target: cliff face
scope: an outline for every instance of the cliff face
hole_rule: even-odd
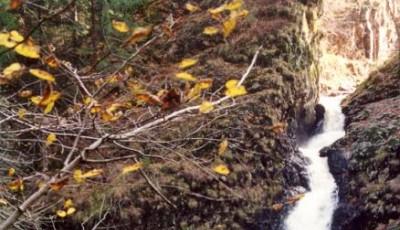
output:
[[[322,72],[321,74],[322,92],[327,93],[332,93],[336,91],[346,91],[351,92],[356,85],[366,79],[371,69],[382,64],[386,60],[400,47],[399,31],[400,21],[400,2],[396,0],[352,0],[348,1],[324,0],[324,15],[321,20],[321,29],[325,35],[322,42],[323,55],[321,59]]]
[[[106,227],[116,223],[120,226],[129,226],[136,229],[279,229],[288,207],[279,204],[307,187],[304,169],[305,162],[297,150],[296,134],[305,135],[314,124],[316,119],[315,106],[318,100],[319,65],[317,61],[319,37],[315,23],[319,15],[319,1],[271,0],[249,0],[244,3],[251,14],[240,24],[230,38],[226,40],[216,37],[209,37],[202,35],[203,28],[213,22],[209,16],[201,14],[182,14],[176,26],[175,39],[160,41],[153,50],[143,53],[144,59],[148,58],[175,63],[185,56],[196,54],[201,63],[192,70],[200,74],[212,74],[218,86],[233,76],[240,76],[245,70],[258,47],[263,46],[257,63],[245,84],[250,94],[238,100],[235,107],[208,115],[174,122],[172,126],[163,128],[173,130],[169,134],[162,130],[153,130],[148,136],[158,136],[165,141],[175,139],[186,140],[180,144],[168,143],[169,148],[147,149],[145,143],[133,146],[171,161],[158,160],[153,162],[146,168],[147,175],[158,187],[163,195],[172,202],[175,208],[171,206],[150,187],[144,178],[139,175],[132,175],[124,181],[110,181],[107,187],[95,186],[89,189],[93,192],[71,190],[64,195],[68,196],[80,191],[81,197],[75,200],[78,207],[87,207],[88,213],[84,210],[76,215],[76,221],[84,220],[94,212],[106,210],[112,214],[101,223]],[[176,0],[163,3],[152,8],[153,15],[164,16],[180,11],[186,2]],[[210,163],[223,161],[232,170],[228,176],[213,176],[209,169]],[[222,156],[218,156],[217,152],[219,141],[225,138],[229,139],[229,151]],[[196,1],[202,9],[216,7],[224,1]],[[77,227],[76,222],[62,223],[71,228]],[[102,199],[110,200],[104,207],[99,205]],[[120,167],[116,164],[108,167],[115,168]],[[198,127],[202,128],[193,133]]]
[[[328,155],[330,168],[339,185],[340,204],[334,218],[333,229],[343,230],[348,229],[378,230],[389,229],[398,229],[400,225],[400,140],[400,57],[396,56],[393,60],[377,71],[373,72],[367,81],[362,84],[358,89],[343,102],[344,112],[347,116],[346,123],[346,136],[337,142],[329,149],[325,149],[324,153]]]

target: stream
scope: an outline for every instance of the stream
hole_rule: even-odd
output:
[[[332,217],[338,201],[337,186],[329,170],[327,159],[319,156],[319,150],[334,143],[338,139],[344,136],[345,132],[343,128],[345,118],[341,110],[340,103],[344,96],[330,97],[321,96],[320,102],[325,108],[325,117],[323,125],[323,129],[321,133],[314,136],[304,145],[300,147],[301,153],[311,161],[307,167],[310,189],[291,211],[285,221],[285,230],[329,230],[331,226]]]

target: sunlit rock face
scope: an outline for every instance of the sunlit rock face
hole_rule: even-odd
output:
[[[399,49],[400,0],[324,0],[324,15],[321,20],[320,26],[325,35],[322,42],[321,70],[322,68],[321,81],[322,92],[328,94],[334,94],[344,91],[352,91],[355,86],[367,77],[372,68],[381,64],[391,56]]]

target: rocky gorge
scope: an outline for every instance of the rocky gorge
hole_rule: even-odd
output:
[[[39,204],[56,203],[62,198],[73,198],[78,211],[73,216],[53,222],[53,218],[25,216],[16,226],[66,229],[96,228],[99,222],[104,229],[214,229],[285,230],[284,221],[290,211],[310,188],[307,170],[310,160],[299,151],[299,146],[307,142],[310,137],[321,132],[326,108],[319,104],[320,96],[348,95],[341,104],[346,118],[345,127],[346,135],[321,151],[320,155],[327,158],[329,169],[337,184],[339,202],[332,221],[332,230],[399,230],[400,226],[400,59],[398,54],[400,46],[400,0],[246,0],[243,4],[248,12],[247,17],[238,23],[234,33],[228,38],[203,35],[203,28],[213,25],[214,20],[204,12],[190,13],[185,8],[186,0],[167,1],[156,1],[145,8],[140,16],[147,23],[156,25],[171,20],[175,23],[172,35],[161,37],[146,49],[142,50],[136,61],[138,72],[149,79],[160,79],[171,74],[171,66],[188,57],[194,57],[199,61],[191,70],[197,76],[212,77],[215,82],[211,92],[219,92],[226,81],[232,78],[239,79],[249,66],[255,53],[260,51],[256,62],[244,84],[249,94],[222,105],[225,108],[201,115],[195,114],[171,121],[168,125],[157,127],[129,142],[125,148],[114,152],[93,151],[90,156],[117,157],[132,155],[132,149],[142,154],[137,157],[147,164],[141,172],[124,177],[117,176],[124,162],[112,161],[102,164],[83,164],[82,169],[103,168],[105,176],[95,183],[78,186],[66,186],[63,190],[45,197]],[[201,9],[216,8],[227,1],[195,0],[196,5]],[[229,168],[230,174],[217,175],[211,170],[212,166],[222,162]],[[0,224],[13,207],[0,206]],[[226,139],[229,144],[223,154],[218,153],[220,143]],[[0,146],[10,147],[1,134]],[[0,169],[6,174],[6,165],[0,160]],[[40,167],[36,162],[28,166],[39,171]],[[16,157],[0,151],[6,159]],[[7,123],[0,123],[0,129],[8,128]],[[119,85],[122,94],[130,94]],[[52,207],[49,216],[57,211]],[[62,120],[68,120],[70,115],[65,115]],[[51,166],[46,173],[53,174]],[[150,71],[142,66],[151,66]],[[111,141],[108,145],[116,148]]]

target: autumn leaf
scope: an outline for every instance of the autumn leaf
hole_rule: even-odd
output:
[[[40,58],[40,48],[32,43],[31,41],[27,41],[27,42],[19,44],[19,45],[15,47],[15,49],[16,53],[29,58],[36,59]]]
[[[56,215],[61,218],[65,218],[67,216],[67,212],[63,210],[57,210]]]
[[[44,111],[45,114],[51,112],[54,106],[56,101],[60,98],[61,95],[62,94],[57,91],[50,91],[49,93],[45,93],[45,96],[34,96],[30,98],[33,104],[45,108]]]
[[[122,21],[112,20],[112,27],[117,31],[123,33],[125,33],[129,31],[129,27],[126,23]]]
[[[236,27],[237,23],[237,18],[235,17],[229,17],[228,19],[223,22],[223,34],[226,39],[232,32],[233,32]]]
[[[241,8],[243,4],[243,0],[233,0],[233,1],[227,4],[226,5],[225,9],[232,11],[233,11],[237,10]]]
[[[162,109],[165,109],[163,110],[174,108],[180,105],[181,103],[181,97],[179,93],[174,89],[173,89],[166,91],[165,89],[160,96],[160,100],[162,101]]]
[[[13,181],[8,184],[8,188],[12,191],[16,192],[21,191],[21,193],[24,189],[24,187],[23,180],[19,178]]]
[[[194,65],[198,62],[198,60],[190,58],[186,59],[184,59],[180,62],[178,66],[179,66],[180,69],[185,69],[190,67]]]
[[[51,74],[43,70],[37,69],[30,69],[29,72],[36,77],[42,80],[45,80],[50,82],[54,82],[55,80],[54,76]]]
[[[209,27],[205,27],[203,31],[203,34],[209,35],[212,36],[210,35],[214,35],[218,33],[219,33],[219,29],[217,27],[211,26],[207,26]]]
[[[235,97],[247,94],[247,91],[245,87],[241,85],[239,87],[237,80],[229,80],[225,85],[226,88],[225,95],[231,97]]]
[[[74,206],[72,199],[68,199],[64,201],[64,209],[67,209]]]
[[[285,204],[278,203],[273,205],[272,204],[272,209],[275,211],[279,211],[283,209],[284,205]]]
[[[0,35],[0,46],[3,46],[7,48],[13,48],[17,44],[16,42],[11,40],[10,38],[10,34],[6,32],[1,32]]]
[[[196,83],[194,87],[190,89],[186,96],[186,99],[190,101],[197,99],[201,95],[202,89],[200,84]]]
[[[73,177],[77,183],[83,183],[88,178],[95,177],[101,174],[104,171],[101,169],[94,169],[87,172],[86,173],[82,173],[82,171],[78,169],[79,170],[75,170],[73,174]]]
[[[20,74],[23,68],[23,66],[19,63],[12,63],[3,70],[3,74],[6,79],[10,80],[16,76]]]
[[[208,11],[212,16],[216,16],[220,14],[226,10],[226,4],[224,4],[216,8],[209,9]]]
[[[135,95],[136,98],[139,103],[144,103],[148,105],[162,105],[162,102],[158,96],[148,93],[140,93]]]
[[[216,166],[213,169],[213,171],[217,173],[225,176],[229,174],[230,172],[229,168],[225,165],[224,164],[220,164]]]
[[[237,18],[244,17],[248,16],[249,12],[248,10],[240,10],[238,11],[232,11],[230,15],[231,18]]]
[[[18,117],[21,119],[23,119],[25,117],[27,110],[23,108],[20,108],[17,113]]]
[[[202,113],[207,113],[211,112],[214,108],[214,106],[211,102],[207,101],[205,101],[200,105],[199,110]]]
[[[32,96],[32,92],[33,94],[32,90],[23,90],[19,92],[18,95],[19,97],[26,98]]]
[[[273,124],[272,126],[267,127],[267,129],[268,129],[275,133],[275,134],[279,134],[278,135],[283,133],[285,130],[287,125],[284,123],[275,123],[277,124]]]
[[[142,162],[138,162],[124,167],[122,169],[122,175],[136,171],[142,168],[143,168],[143,164]]]
[[[176,78],[181,79],[179,80],[192,81],[197,81],[197,78],[196,78],[192,75],[189,73],[185,72],[181,72],[176,74]]]
[[[76,208],[72,207],[68,208],[66,212],[67,216],[73,215],[76,211]]]
[[[201,10],[199,6],[196,5],[189,2],[185,4],[185,6],[186,10],[187,10],[191,13],[193,13]]]
[[[10,39],[15,42],[18,43],[24,41],[24,37],[17,31],[14,30],[10,32]]]
[[[54,191],[60,191],[64,186],[68,184],[68,178],[64,178],[60,180],[52,183],[50,183],[50,188]]]
[[[229,144],[228,139],[224,139],[219,145],[218,151],[218,155],[221,156],[225,153],[227,149]]]
[[[41,102],[43,97],[41,96],[34,96],[30,98],[32,103],[36,105],[40,105],[40,101]]]
[[[47,57],[44,60],[44,61],[49,67],[54,68],[58,68],[60,66],[60,62],[53,56],[51,55]]]
[[[138,27],[134,29],[131,35],[125,42],[125,44],[134,44],[140,42],[144,40],[150,35],[152,31],[152,27],[148,26],[149,27]]]
[[[49,146],[54,143],[57,139],[56,135],[53,133],[51,133],[47,136],[46,141],[46,145]]]
[[[202,90],[208,89],[212,86],[213,80],[214,79],[208,78],[204,79],[202,79],[197,82],[196,85],[197,83]]]
[[[51,112],[54,106],[56,101],[60,98],[61,94],[57,91],[51,91],[50,94],[45,97],[41,97],[41,102],[40,100],[39,106],[45,107],[44,112],[46,114],[50,112]]]
[[[16,172],[15,168],[9,168],[7,172],[7,175],[10,177],[14,176]]]
[[[21,7],[21,6],[23,2],[22,0],[10,0],[9,7],[11,10],[15,10]]]

